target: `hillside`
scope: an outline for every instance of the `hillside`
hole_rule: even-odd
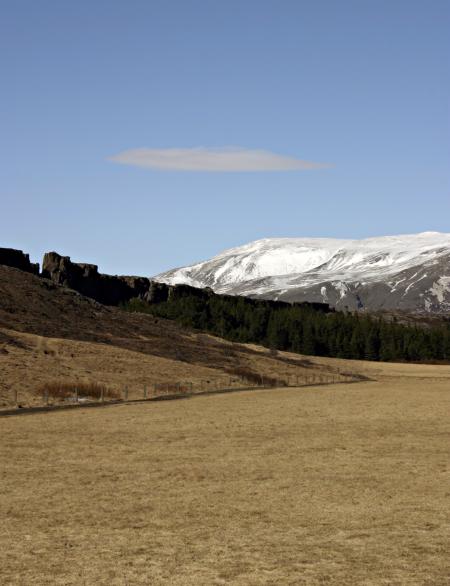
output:
[[[107,306],[119,306],[123,308],[177,321],[183,326],[208,332],[234,342],[255,343],[279,350],[287,350],[310,355],[371,360],[450,361],[450,323],[439,314],[409,314],[397,311],[372,313],[362,312],[334,311],[328,303],[283,301],[214,293],[211,288],[199,288],[183,284],[166,284],[145,277],[109,275],[99,272],[98,265],[74,262],[67,256],[61,256],[56,251],[44,254],[41,277],[52,282],[52,286],[63,286]],[[30,263],[28,255],[11,249],[0,249],[0,258],[12,266],[35,274],[35,266]]]
[[[267,350],[234,343],[184,328],[174,322],[149,315],[125,312],[115,307],[106,307],[70,289],[34,275],[14,268],[0,266],[0,405],[6,406],[11,404],[15,389],[20,393],[21,401],[28,405],[42,399],[35,394],[42,384],[49,381],[86,382],[100,382],[120,391],[126,384],[131,391],[142,393],[143,385],[188,381],[205,386],[227,382],[235,374],[257,374],[274,378],[309,375],[326,371],[336,373],[337,367],[313,366],[300,356],[274,355]]]
[[[209,260],[186,267],[167,271],[154,278],[171,285],[182,283],[197,287],[211,287],[216,293],[227,293],[289,301],[326,302],[340,310],[346,308],[362,311],[399,310],[422,313],[444,313],[450,311],[450,234],[427,232],[419,234],[373,238],[361,240],[348,240],[325,238],[276,238],[259,240],[240,247],[227,250]]]
[[[129,311],[137,311],[175,320],[185,326],[197,328],[236,342],[261,344],[270,348],[310,355],[378,361],[439,362],[450,362],[450,321],[444,318],[432,320],[428,319],[423,323],[412,320],[405,322],[392,315],[385,319],[380,316],[330,310],[329,305],[309,303],[288,303],[280,301],[269,301],[238,296],[215,294],[209,289],[199,289],[186,285],[167,286],[170,293],[164,300],[153,303],[134,298],[124,305]]]

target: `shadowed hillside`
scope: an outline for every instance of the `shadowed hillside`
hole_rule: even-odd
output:
[[[287,356],[264,349],[253,348],[187,329],[172,321],[149,315],[125,312],[118,308],[104,306],[67,288],[17,269],[0,265],[0,402],[5,406],[11,404],[13,392],[17,390],[27,403],[33,403],[33,398],[43,383],[57,381],[90,383],[97,382],[107,384],[113,389],[120,389],[127,385],[133,390],[147,385],[179,381],[203,381],[207,384],[228,380],[232,374],[251,378],[256,374],[274,378],[308,375],[325,371],[336,372],[336,367],[315,366],[300,356]]]

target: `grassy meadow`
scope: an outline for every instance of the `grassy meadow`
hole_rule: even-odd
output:
[[[0,471],[0,583],[4,585],[224,585],[406,585],[449,585],[450,505],[449,422],[450,390],[448,367],[440,378],[439,367],[412,367],[413,377],[390,376],[384,381],[310,388],[264,390],[163,402],[1,418]]]

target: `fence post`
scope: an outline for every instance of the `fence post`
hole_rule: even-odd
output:
[[[48,405],[49,395],[49,394],[48,390],[45,390],[44,393],[44,399],[45,405]]]
[[[14,402],[17,407],[18,404],[18,391],[16,388],[14,391]]]
[[[100,393],[100,400],[102,404],[104,401],[104,389],[102,385]]]
[[[76,387],[75,392],[75,398],[77,404],[79,401],[79,394],[78,387]]]
[[[144,400],[148,399],[147,398],[147,387],[148,386],[144,385],[143,394]]]
[[[124,390],[124,400],[127,401],[128,399],[128,387],[129,386],[125,385]]]

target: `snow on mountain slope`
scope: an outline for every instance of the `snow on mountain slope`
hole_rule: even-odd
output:
[[[211,259],[191,266],[172,270],[158,275],[155,279],[171,284],[185,283],[197,287],[211,287],[215,292],[257,296],[294,301],[300,300],[325,301],[337,307],[345,306],[358,309],[404,309],[416,311],[450,311],[450,234],[425,232],[413,235],[389,236],[357,240],[346,240],[326,238],[294,238],[264,239],[225,251]]]

